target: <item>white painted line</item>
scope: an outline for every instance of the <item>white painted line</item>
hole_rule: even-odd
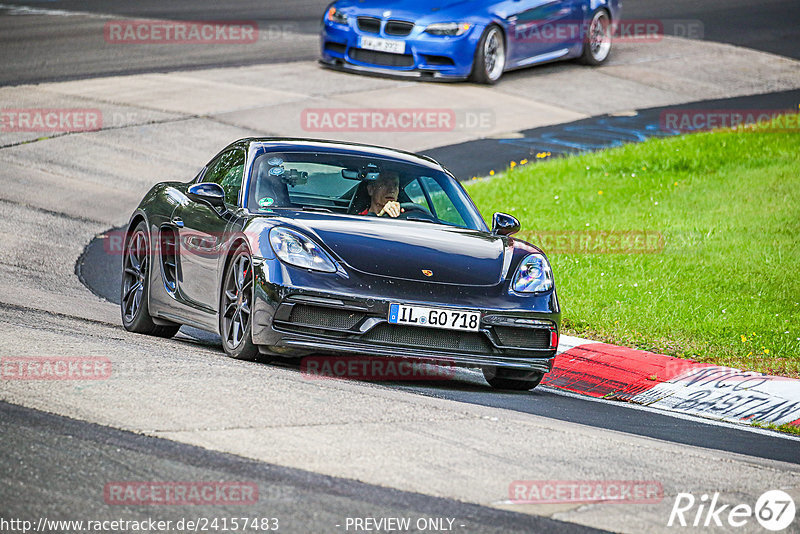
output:
[[[0,4],[0,10],[8,10],[4,15],[19,16],[41,15],[50,16],[82,16],[104,18],[111,18],[112,15],[101,14],[79,11],[73,11],[56,9],[38,8],[27,6],[11,4]]]

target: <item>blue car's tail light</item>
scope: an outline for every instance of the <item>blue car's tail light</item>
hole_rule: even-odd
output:
[[[309,238],[298,232],[282,227],[275,227],[269,231],[269,241],[277,257],[285,263],[299,267],[325,272],[333,272],[337,270],[336,265],[327,253]]]
[[[450,22],[446,23],[435,23],[427,26],[425,32],[432,35],[443,36],[458,36],[463,34],[469,30],[472,24],[468,23],[465,23]]]
[[[523,259],[518,268],[513,280],[512,289],[517,292],[525,293],[544,292],[553,289],[553,275],[549,264],[546,258],[541,254],[536,253],[529,255]]]
[[[330,7],[326,15],[326,20],[333,23],[347,25],[348,23],[348,18],[346,14],[334,7]]]

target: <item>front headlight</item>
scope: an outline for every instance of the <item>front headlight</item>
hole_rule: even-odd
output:
[[[465,23],[450,22],[446,23],[435,23],[428,26],[425,30],[426,33],[439,36],[458,36],[463,34],[470,29],[471,25],[470,23]]]
[[[336,8],[331,6],[327,12],[326,19],[327,20],[333,23],[348,25],[348,18],[346,14]]]
[[[517,292],[528,293],[550,291],[553,287],[553,278],[550,266],[546,258],[541,254],[536,253],[529,255],[523,259],[518,268],[513,280],[512,289]]]
[[[328,254],[309,238],[298,232],[282,227],[276,227],[269,230],[269,241],[277,257],[284,262],[295,266],[325,272],[335,272],[337,269],[333,261]]]

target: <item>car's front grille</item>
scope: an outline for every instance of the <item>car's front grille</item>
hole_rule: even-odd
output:
[[[362,16],[357,18],[358,28],[362,31],[370,33],[379,33],[381,23],[380,19],[372,17],[366,17]]]
[[[385,25],[384,30],[387,35],[398,36],[406,36],[410,34],[415,24],[411,22],[402,21],[398,20],[388,20]]]
[[[522,328],[503,326],[495,326],[494,331],[498,338],[501,345],[508,347],[536,349],[546,349],[550,348],[551,333],[549,329],[539,328]]]
[[[493,350],[491,345],[482,332],[467,332],[433,329],[384,323],[378,325],[362,336],[363,340],[394,345],[409,346],[432,349],[455,350],[474,353],[491,354]]]
[[[398,54],[369,50],[358,48],[350,48],[350,55],[354,60],[380,66],[408,67],[413,66],[414,62],[413,56],[408,54]]]
[[[298,304],[293,307],[289,318],[289,322],[298,325],[312,326],[316,327],[340,329],[350,329],[354,327],[365,317],[365,313],[325,307],[305,305]]]
[[[313,303],[288,301],[277,308],[274,318],[274,326],[276,330],[310,337],[306,340],[312,347],[315,342],[322,343],[326,340],[366,347],[392,347],[429,352],[532,358],[542,357],[538,351],[552,352],[550,345],[552,329],[546,328],[523,328],[511,326],[489,325],[489,330],[473,331],[461,331],[385,323],[385,316],[353,308],[330,307]]]

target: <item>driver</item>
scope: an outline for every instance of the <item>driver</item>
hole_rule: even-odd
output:
[[[370,207],[359,214],[363,215],[374,214],[378,216],[387,215],[394,218],[398,217],[403,210],[398,202],[399,186],[399,173],[392,171],[385,171],[380,173],[379,177],[374,181],[367,184],[367,192],[371,200]]]

